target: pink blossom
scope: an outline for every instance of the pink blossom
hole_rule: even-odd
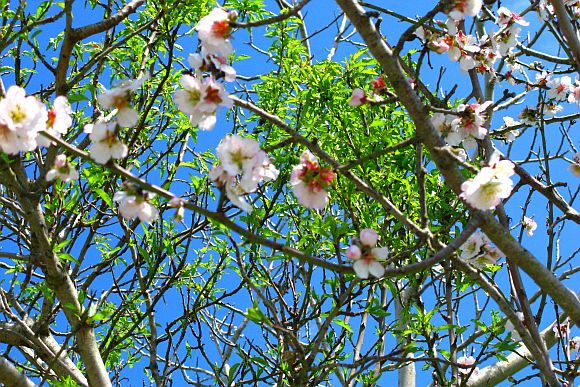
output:
[[[476,376],[479,372],[479,368],[477,367],[474,368],[475,360],[476,359],[472,356],[467,357],[465,356],[461,356],[461,357],[457,359],[457,364],[463,367],[459,367],[458,369],[461,374],[466,375],[470,374]]]
[[[227,56],[231,54],[233,50],[232,45],[228,38],[230,37],[232,29],[230,23],[236,20],[237,14],[235,11],[229,12],[221,8],[215,8],[207,15],[200,19],[195,29],[198,33],[199,39],[203,47],[208,53],[223,56]]]
[[[308,150],[301,155],[300,164],[293,167],[290,180],[291,184],[294,188],[294,192],[300,204],[308,208],[315,209],[323,209],[328,202],[328,193],[335,176],[331,169],[321,167],[316,157]]]
[[[528,236],[532,236],[534,231],[537,229],[537,223],[532,219],[528,217],[524,216],[523,221],[522,219],[522,224],[524,227]]]
[[[353,89],[351,98],[348,103],[349,106],[359,106],[363,104],[368,102],[368,100],[365,94],[364,90],[363,90],[359,88],[354,88],[356,89]]]
[[[356,245],[352,245],[348,247],[345,253],[346,257],[352,260],[357,260],[361,257],[362,253],[360,248]]]

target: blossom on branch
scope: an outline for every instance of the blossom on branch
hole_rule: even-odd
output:
[[[451,8],[447,15],[454,20],[463,20],[467,16],[476,16],[482,8],[482,0],[451,0]]]
[[[490,100],[482,104],[461,104],[456,108],[457,116],[451,121],[452,130],[448,135],[446,139],[449,145],[456,146],[462,143],[466,149],[471,149],[475,148],[477,144],[475,139],[483,139],[487,133],[487,130],[484,125],[487,115],[486,111],[492,103]]]
[[[138,218],[143,222],[148,224],[156,220],[159,214],[157,208],[150,203],[149,199],[155,195],[151,193],[145,192],[135,184],[128,182],[124,182],[122,185],[122,190],[118,191],[114,194],[113,200],[119,203],[119,214],[126,219],[133,219]]]
[[[488,237],[483,232],[478,232],[471,235],[464,244],[460,247],[461,253],[459,254],[459,258],[477,268],[483,268],[489,264],[495,264],[500,257],[505,255],[496,247],[494,247]]]
[[[6,93],[5,97],[0,100],[0,150],[6,153],[14,155],[22,151],[29,151],[33,150],[38,146],[37,141],[38,132],[45,129],[48,115],[46,107],[33,96],[27,96],[23,88],[16,86],[11,86]]]
[[[202,130],[211,130],[215,126],[216,120],[215,114],[219,106],[223,106],[229,108],[233,105],[233,101],[229,96],[222,84],[219,83],[210,77],[204,79],[194,76],[185,73],[180,80],[183,89],[175,92],[175,101],[179,108],[184,114],[189,115],[191,124],[198,127]]]
[[[90,149],[90,155],[98,164],[106,164],[111,159],[117,159],[126,157],[128,152],[128,147],[117,138],[116,131],[117,125],[116,121],[111,121],[107,122],[99,121],[94,124],[87,124],[84,129],[85,133],[88,133],[90,138],[94,142]]]
[[[300,164],[293,167],[290,180],[291,184],[294,188],[294,192],[300,204],[308,208],[315,209],[323,209],[328,202],[329,190],[335,177],[334,172],[329,168],[322,168],[316,158],[309,150],[305,150],[300,157]]]
[[[72,110],[67,98],[64,96],[58,96],[55,100],[52,108],[48,111],[45,131],[58,138],[67,133],[68,129],[72,126]],[[51,145],[51,142],[48,138],[38,135],[37,139],[38,145],[47,147]]]
[[[109,90],[106,90],[97,97],[98,103],[105,109],[117,109],[116,119],[119,125],[123,127],[133,127],[136,125],[138,118],[138,114],[136,110],[131,107],[131,96],[134,91],[141,87],[144,81],[148,80],[148,76],[144,76],[135,80],[128,80],[121,82],[121,84]]]
[[[522,224],[525,229],[527,235],[529,236],[533,236],[533,232],[537,229],[537,223],[532,219],[528,217],[524,216],[523,221],[522,219]]]
[[[236,11],[227,11],[222,8],[215,8],[207,15],[200,19],[195,29],[198,33],[198,37],[203,47],[208,53],[223,56],[227,56],[231,54],[233,50],[232,45],[228,38],[230,37],[232,29],[230,23],[235,21],[238,15]]]
[[[69,164],[65,155],[63,154],[58,154],[55,159],[53,168],[48,171],[46,177],[46,181],[51,181],[57,178],[64,182],[68,182],[73,180],[77,180],[79,176],[78,171],[74,167]]]
[[[571,164],[570,169],[573,174],[577,177],[580,177],[580,152],[577,152],[573,158],[574,162],[574,163]]]
[[[375,247],[378,241],[378,236],[377,232],[371,229],[362,229],[358,238],[353,238],[351,246],[348,247],[345,254],[348,258],[354,261],[353,268],[357,276],[362,279],[367,279],[371,275],[377,278],[382,277],[385,273],[385,269],[381,262],[387,259],[389,252],[386,247]]]
[[[252,208],[243,198],[244,195],[254,192],[262,181],[269,181],[274,180],[278,177],[279,172],[271,163],[266,153],[262,150],[257,142],[250,138],[246,138],[236,135],[227,135],[220,143],[217,148],[217,154],[220,164],[213,167],[209,175],[209,179],[214,182],[220,187],[225,187],[226,195],[235,206],[247,212],[251,212]]]
[[[490,166],[482,168],[476,176],[464,182],[461,186],[462,194],[461,192],[460,197],[473,207],[480,210],[489,210],[493,209],[504,199],[510,196],[513,184],[513,182],[510,178],[514,173],[514,164],[508,160],[499,161],[499,156],[496,152],[490,162]]]
[[[474,368],[475,360],[476,359],[472,356],[466,357],[467,356],[462,356],[457,359],[457,365],[463,366],[458,368],[459,372],[464,375],[468,375],[470,374],[476,376],[477,376],[479,372],[479,368],[477,367]]]

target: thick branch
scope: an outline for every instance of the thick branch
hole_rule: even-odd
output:
[[[0,357],[0,380],[5,386],[18,387],[33,387],[37,385],[31,381],[28,377],[20,372],[15,366],[7,361],[4,357]]]

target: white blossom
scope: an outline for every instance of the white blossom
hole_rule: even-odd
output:
[[[138,218],[143,222],[148,224],[156,220],[159,214],[157,208],[148,201],[153,195],[153,194],[145,192],[141,189],[133,184],[125,182],[122,187],[122,190],[118,191],[114,194],[113,200],[119,203],[119,214],[126,219],[133,219]]]
[[[93,142],[93,144],[90,149],[90,155],[98,164],[106,164],[111,159],[115,159],[124,158],[128,152],[128,147],[118,139],[116,133],[116,121],[105,122],[103,121],[99,121],[94,124],[89,124],[85,126],[85,131]]]
[[[233,105],[233,101],[229,96],[222,84],[210,77],[206,78],[202,78],[186,74],[181,77],[180,82],[183,89],[175,92],[175,101],[181,111],[190,116],[190,121],[193,126],[197,126],[202,130],[211,130],[215,126],[216,120],[215,114],[219,106],[223,106],[229,108]]]
[[[55,100],[52,108],[48,111],[47,115],[46,128],[45,130],[52,135],[58,138],[67,133],[68,129],[72,126],[72,110],[67,98],[64,96],[58,96]],[[39,145],[47,147],[51,145],[51,141],[39,134],[37,141]]]
[[[46,107],[33,96],[27,96],[23,88],[16,86],[11,86],[7,91],[5,97],[0,100],[0,150],[6,153],[15,155],[21,151],[29,151],[33,150],[38,146],[37,141],[38,131],[46,129],[47,113]]]
[[[97,100],[99,104],[105,109],[117,109],[116,119],[119,125],[123,127],[134,127],[138,120],[138,112],[132,108],[130,99],[132,92],[140,88],[144,81],[148,79],[148,76],[144,76],[135,80],[125,80],[119,85],[98,95]]]
[[[551,88],[548,92],[548,97],[557,101],[562,101],[567,99],[567,94],[572,84],[571,78],[568,76],[564,76],[560,78],[555,78],[547,82],[547,87]]]
[[[53,168],[48,171],[46,177],[46,181],[51,181],[57,178],[64,182],[68,182],[73,180],[77,180],[79,176],[78,171],[74,167],[69,164],[65,155],[63,154],[58,154],[55,159]]]
[[[532,219],[528,217],[524,216],[523,221],[522,219],[522,224],[525,229],[526,233],[528,236],[532,236],[534,232],[537,228],[537,223]]]
[[[493,209],[504,199],[508,197],[511,193],[513,182],[509,177],[514,174],[514,165],[510,160],[494,161],[492,160],[489,167],[483,167],[475,177],[464,182],[461,187],[462,192],[459,196],[473,207],[480,210],[488,210]]]
[[[367,279],[371,275],[377,278],[381,278],[385,273],[385,268],[381,262],[388,258],[389,250],[385,247],[375,247],[378,240],[378,234],[373,229],[362,229],[358,238],[353,238],[352,244],[347,249],[345,254],[350,259],[354,261],[353,265],[353,269],[358,277],[362,279]]]
[[[452,7],[448,14],[449,17],[455,20],[463,20],[467,16],[476,16],[482,7],[482,0],[453,0],[451,3]]]

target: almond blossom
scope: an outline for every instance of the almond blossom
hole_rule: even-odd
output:
[[[226,195],[235,206],[247,212],[252,212],[252,207],[244,200],[243,196],[253,192],[257,189],[260,182],[274,180],[278,177],[279,172],[271,163],[268,157],[256,141],[250,138],[246,138],[236,135],[227,135],[220,143],[217,148],[217,154],[220,164],[213,167],[209,175],[209,179],[215,182],[220,187],[225,187]]]
[[[503,128],[508,129],[514,126],[520,125],[522,124],[518,121],[517,121],[511,117],[507,116],[503,117],[504,124]],[[512,142],[520,134],[519,130],[515,129],[506,132],[503,136],[506,142]]]
[[[208,72],[212,73],[217,71],[222,73],[223,77],[226,82],[231,82],[235,81],[237,74],[235,69],[231,66],[227,64],[226,58],[212,54],[205,53],[205,49],[202,48],[201,54],[197,53],[189,54],[188,59],[189,65],[193,68],[194,72],[197,76],[201,77],[203,72]]]
[[[463,366],[458,368],[459,372],[464,375],[472,375],[477,376],[479,372],[479,368],[473,366],[475,363],[475,358],[472,356],[467,357],[465,356],[461,356],[461,357],[457,359],[457,364],[461,366]]]
[[[480,210],[490,210],[495,208],[504,199],[510,196],[513,184],[513,182],[510,178],[514,173],[514,164],[508,160],[503,160],[499,161],[499,155],[495,153],[490,163],[490,166],[482,168],[476,176],[464,182],[461,186],[462,194],[461,192],[460,197],[473,207]]]
[[[58,96],[55,100],[52,108],[48,111],[45,131],[58,138],[67,133],[68,129],[72,126],[72,110],[67,98],[64,96]],[[51,145],[51,141],[43,136],[39,135],[37,141],[39,145],[47,147]]]
[[[133,219],[138,218],[143,222],[148,224],[156,220],[159,214],[157,208],[148,201],[155,195],[145,191],[133,183],[127,182],[122,183],[122,190],[118,191],[114,194],[113,200],[119,203],[119,214],[126,219]]]
[[[576,102],[580,108],[580,84],[578,80],[578,78],[575,83],[570,85],[569,89],[570,93],[568,96],[568,102],[572,103]]]
[[[138,118],[138,114],[136,110],[131,107],[131,96],[134,91],[141,87],[144,81],[148,79],[147,75],[135,80],[125,80],[119,85],[98,95],[97,100],[99,104],[105,109],[117,109],[116,119],[119,125],[123,127],[133,127],[136,125]]]
[[[537,229],[537,223],[532,219],[528,217],[524,216],[523,221],[522,219],[522,224],[524,227],[528,236],[532,236],[534,231]]]
[[[504,255],[497,247],[494,247],[488,237],[483,232],[478,232],[471,235],[467,240],[460,248],[461,252],[459,255],[460,259],[478,268],[483,268],[488,264],[495,264],[498,259]]]
[[[55,159],[53,168],[48,171],[46,175],[46,180],[51,181],[57,178],[64,182],[68,182],[73,180],[77,180],[79,176],[78,171],[74,167],[69,164],[65,155],[63,154],[58,154]]]
[[[511,11],[505,7],[501,7],[497,10],[498,16],[498,25],[510,25],[515,23],[524,26],[529,26],[529,22],[525,20],[518,14]]]
[[[237,12],[235,11],[228,12],[222,8],[215,8],[207,15],[200,19],[195,29],[198,33],[199,39],[203,47],[208,53],[223,56],[227,56],[231,54],[233,50],[232,45],[228,38],[230,37],[232,29],[230,23],[235,21],[237,18]]]
[[[175,101],[181,111],[190,116],[190,123],[202,130],[211,130],[215,126],[216,120],[215,114],[219,106],[223,106],[229,108],[234,104],[223,86],[211,77],[203,79],[199,77],[185,74],[179,79],[183,89],[175,92]]]
[[[85,133],[88,133],[90,138],[94,142],[90,149],[90,155],[98,164],[106,164],[111,159],[115,159],[124,158],[128,152],[128,147],[117,138],[116,132],[117,122],[113,121],[106,122],[102,121],[98,121],[94,124],[87,124],[84,129]]]
[[[453,129],[448,135],[446,139],[449,145],[456,146],[462,143],[468,149],[473,149],[477,146],[475,139],[483,139],[487,133],[487,129],[483,126],[487,117],[486,109],[493,103],[490,100],[482,104],[461,104],[456,108],[457,115],[451,123]]]
[[[467,16],[476,16],[481,9],[482,5],[482,0],[451,0],[451,8],[447,15],[454,20],[463,20]]]
[[[300,164],[294,166],[291,174],[290,183],[294,188],[294,192],[300,204],[308,208],[315,209],[323,209],[328,202],[328,192],[335,177],[334,172],[329,168],[322,168],[317,159],[308,149],[302,153],[300,160]]]
[[[22,151],[29,151],[33,150],[38,146],[37,141],[38,131],[46,129],[47,113],[46,107],[33,96],[26,96],[26,92],[23,88],[16,86],[11,86],[7,91],[5,97],[0,100],[0,150],[6,153],[14,155]]]
[[[574,163],[571,164],[570,169],[573,174],[577,177],[580,177],[580,152],[577,152],[573,158],[574,162]]]
[[[548,92],[548,97],[557,101],[562,101],[567,99],[567,94],[570,89],[572,85],[572,82],[570,76],[564,76],[560,78],[555,78],[547,82],[547,87],[550,88]]]
[[[362,229],[358,238],[353,238],[351,246],[348,247],[345,254],[350,259],[354,261],[353,268],[357,276],[362,279],[367,279],[371,275],[377,278],[382,277],[385,273],[385,268],[380,262],[388,258],[389,250],[385,247],[375,247],[378,241],[378,236],[377,232],[371,229]]]
[[[446,37],[446,42],[449,46],[448,55],[451,61],[460,61],[460,68],[464,73],[473,68],[477,65],[473,57],[472,58],[473,53],[479,52],[480,48],[477,44],[476,38],[472,35],[466,35],[463,31],[459,31],[455,37],[451,38]]]

